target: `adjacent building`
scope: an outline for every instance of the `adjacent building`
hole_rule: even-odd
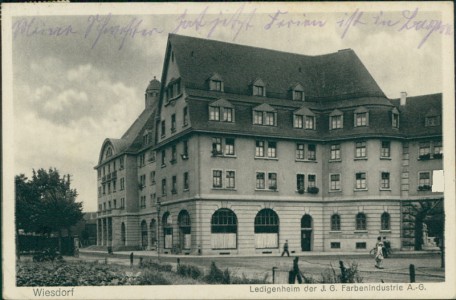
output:
[[[97,166],[98,188],[97,245],[120,249],[158,249],[162,253],[240,255],[278,254],[286,239],[292,252],[298,254],[308,251],[367,251],[373,247],[378,236],[386,236],[396,249],[410,246],[415,238],[408,228],[408,235],[404,235],[404,204],[413,201],[434,201],[443,198],[443,193],[433,191],[433,173],[443,169],[442,119],[442,94],[408,97],[404,92],[399,99],[388,99],[353,50],[348,49],[325,55],[309,56],[170,34],[168,40],[161,81],[154,78],[146,89],[144,110],[121,138],[107,138],[102,145]]]

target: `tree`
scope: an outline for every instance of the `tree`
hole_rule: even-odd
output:
[[[36,232],[46,234],[57,232],[59,236],[59,249],[61,252],[61,245],[62,229],[68,229],[83,218],[82,207],[82,202],[76,202],[77,190],[70,188],[70,175],[61,177],[57,170],[51,168],[47,171],[43,169],[33,170],[32,180],[27,181],[26,177],[22,175],[16,176],[16,227],[28,232]]]

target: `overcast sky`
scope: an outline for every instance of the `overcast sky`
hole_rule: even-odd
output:
[[[251,4],[246,6],[239,4],[232,10],[240,12],[238,18],[225,26],[213,26],[221,8],[219,4],[198,9],[202,14],[200,26],[184,29],[178,25],[181,20],[194,20],[198,17],[194,15],[181,16],[185,10],[184,5],[171,11],[175,14],[107,16],[78,16],[18,17],[13,20],[13,83],[15,174],[23,173],[30,177],[32,169],[55,167],[63,174],[72,174],[72,184],[79,192],[78,200],[84,202],[84,211],[95,211],[97,206],[97,182],[95,169],[101,145],[106,137],[119,138],[127,129],[144,108],[144,92],[150,80],[155,76],[160,80],[167,39],[169,32],[308,55],[316,55],[334,52],[341,49],[352,48],[388,97],[396,99],[401,91],[406,91],[410,96],[442,92],[442,39],[450,38],[444,34],[433,33],[426,39],[428,31],[410,28],[411,21],[439,19],[441,14],[430,14],[418,9],[415,16],[413,11],[380,12],[381,8],[368,13],[361,9],[355,14],[350,27],[346,26],[357,7],[346,8],[346,13],[307,13],[292,14],[283,6],[272,7],[269,14],[262,13]],[[106,29],[116,25],[125,26],[129,24],[150,33],[143,37],[140,32],[134,37],[107,33],[98,35],[100,27]],[[69,29],[70,34],[58,36],[43,34],[33,28],[43,29],[57,26]],[[279,20],[300,21],[313,20],[313,26],[279,26]],[[283,13],[271,24],[272,18],[279,8]],[[379,20],[390,20],[389,26],[380,25]]]

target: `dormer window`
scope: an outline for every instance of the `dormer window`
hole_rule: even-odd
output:
[[[253,124],[257,125],[276,126],[277,124],[277,114],[274,108],[267,104],[263,104],[258,106],[253,109]]]
[[[315,127],[316,122],[315,121],[315,114],[307,108],[303,107],[298,110],[294,112],[293,116],[294,120],[293,122],[294,128],[302,128],[306,129],[315,130],[316,126]]]
[[[354,125],[355,127],[359,127],[368,126],[368,111],[366,108],[363,107],[357,108],[354,113]]]
[[[392,111],[392,128],[399,128],[399,112],[395,107]]]
[[[296,84],[290,88],[292,100],[297,101],[304,101],[305,99],[304,89],[303,88],[301,84]]]
[[[106,151],[105,158],[108,158],[112,156],[113,154],[113,152],[112,147],[108,147]]]
[[[330,125],[330,130],[338,129],[342,129],[343,127],[343,113],[339,110],[335,109],[330,115],[330,122],[329,127]]]
[[[230,122],[234,122],[234,106],[228,101],[224,99],[220,99],[210,104],[209,105],[209,121]]]
[[[428,127],[440,126],[441,124],[441,116],[439,112],[432,108],[425,116],[425,126]]]
[[[262,97],[266,96],[266,91],[264,82],[260,79],[256,79],[252,84],[252,95],[255,96],[262,96]]]
[[[218,91],[223,92],[224,90],[224,86],[223,81],[220,75],[216,73],[215,73],[208,79],[209,89],[209,90],[214,91]]]

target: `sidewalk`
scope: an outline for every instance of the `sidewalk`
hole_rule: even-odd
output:
[[[81,248],[78,253],[90,255],[114,257],[124,257],[129,256],[133,252],[135,256],[150,257],[158,257],[157,251],[147,250],[125,251],[117,251],[112,254],[108,255],[107,251],[86,249]],[[220,255],[199,255],[167,254],[160,253],[160,258],[179,258],[183,257],[188,258],[227,258],[232,257],[241,258],[254,258],[275,257],[279,257],[281,254],[269,254],[247,255],[237,254],[228,256]],[[332,257],[346,256],[369,257],[369,253],[359,252],[308,252],[296,254],[290,256],[309,257]],[[440,255],[440,250],[404,251],[397,250],[393,253],[393,257],[398,258],[402,257],[406,258],[430,255]]]

